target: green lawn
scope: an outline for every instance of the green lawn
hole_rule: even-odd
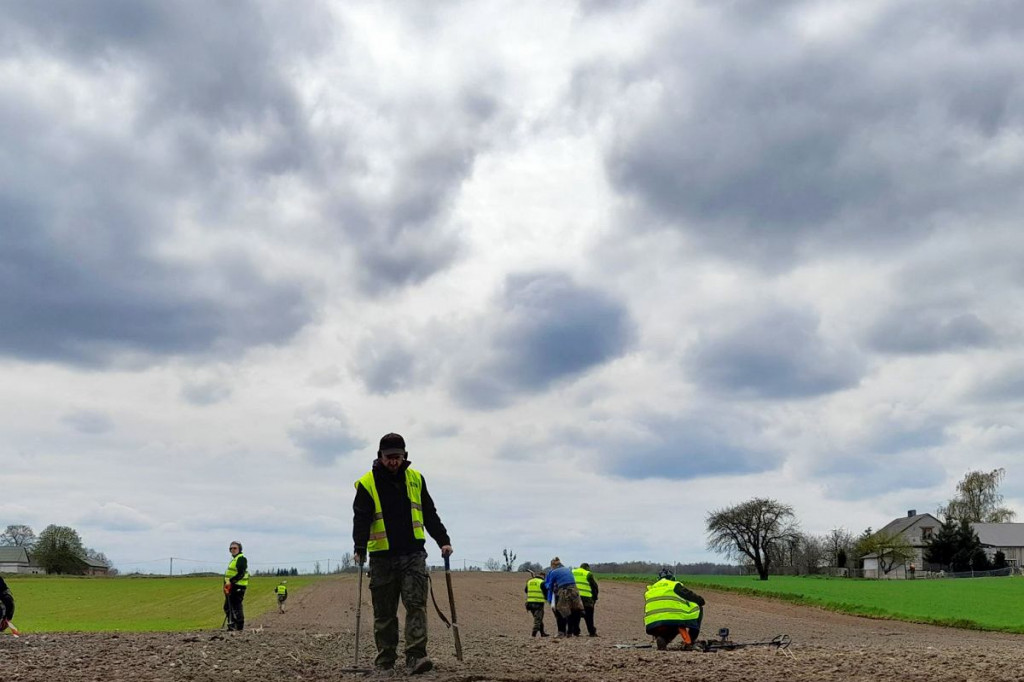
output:
[[[99,577],[27,576],[7,575],[6,580],[16,601],[15,623],[22,632],[93,631],[178,631],[220,628],[224,620],[222,582],[221,577]],[[244,605],[247,620],[275,608],[276,600],[273,590],[280,579],[268,577],[250,578]],[[288,576],[287,582],[290,597],[314,580],[327,579],[310,576]]]
[[[961,579],[876,580],[783,576],[771,576],[767,582],[744,576],[693,575],[677,577],[681,582],[699,593],[701,588],[720,589],[759,596],[765,596],[857,615],[976,629],[1024,633],[1024,577],[1010,577]],[[597,576],[617,579],[654,582],[654,576]]]

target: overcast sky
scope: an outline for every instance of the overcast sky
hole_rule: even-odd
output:
[[[401,432],[453,539],[455,565],[478,565],[512,547],[520,561],[726,561],[704,549],[706,513],[762,495],[791,504],[806,533],[877,528],[912,509],[934,513],[967,471],[1006,467],[1005,503],[1024,513],[1024,230],[1024,13],[1015,2],[906,1],[654,0],[363,2],[12,0],[0,6],[0,524],[69,525],[124,572],[224,568],[229,540],[240,539],[254,568],[311,566],[351,551],[353,482],[369,468],[382,434]]]

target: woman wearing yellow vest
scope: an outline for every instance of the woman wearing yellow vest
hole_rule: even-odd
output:
[[[242,553],[242,544],[237,541],[231,541],[229,548],[232,558],[225,572],[224,581],[224,589],[225,597],[224,610],[227,618],[228,630],[233,631],[243,631],[244,623],[243,601],[249,580],[249,573],[247,569],[247,559]]]
[[[657,650],[664,650],[677,634],[682,637],[684,648],[691,648],[699,633],[705,600],[679,583],[669,569],[663,568],[659,573],[659,581],[647,587],[645,595],[645,627],[647,634],[655,637]]]
[[[374,612],[374,634],[378,653],[374,666],[382,671],[393,670],[397,659],[399,600],[405,605],[405,646],[406,672],[418,675],[433,668],[433,663],[427,656],[427,624],[426,607],[428,592],[425,540],[427,532],[436,541],[444,558],[453,552],[447,531],[440,519],[422,474],[410,468],[404,439],[399,434],[391,433],[383,437],[371,470],[355,482],[353,535],[355,560],[360,566],[368,554],[371,598]]]

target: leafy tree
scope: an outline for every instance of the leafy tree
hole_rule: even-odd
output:
[[[0,536],[0,546],[16,546],[31,549],[37,541],[35,533],[28,525],[8,525],[6,529]]]
[[[924,561],[942,566],[952,570],[953,557],[959,549],[959,542],[958,523],[950,519],[941,523],[937,532],[927,539],[923,553]]]
[[[971,522],[1002,523],[1012,521],[1016,515],[1014,511],[1001,505],[1003,497],[998,491],[999,485],[1005,475],[1005,469],[999,468],[987,473],[980,471],[969,471],[957,485],[957,493],[945,506],[938,509],[938,513],[945,518]]]
[[[516,570],[522,572],[541,573],[543,569],[540,563],[532,562],[527,561],[520,564]]]
[[[1005,555],[1005,553],[1000,550],[995,552],[993,560],[992,568],[997,570],[1005,568],[1008,566]]]
[[[59,526],[51,524],[40,533],[32,554],[37,563],[49,574],[84,574],[86,570],[86,551],[77,532],[73,528],[65,526]]]
[[[503,570],[507,572],[512,572],[516,558],[516,554],[510,549],[505,548],[507,549],[503,549],[503,555],[504,561],[503,566]]]
[[[840,548],[836,555],[836,568],[845,568],[848,560],[847,553],[845,548]]]
[[[904,535],[900,533],[891,533],[880,531],[861,541],[858,548],[862,556],[874,553],[878,555],[878,566],[887,575],[897,565],[909,562],[916,556],[916,552]]]
[[[761,580],[767,580],[772,562],[772,555],[787,542],[797,537],[798,528],[792,507],[772,499],[755,498],[734,506],[710,512],[706,519],[708,537],[707,548],[740,559],[749,559]]]

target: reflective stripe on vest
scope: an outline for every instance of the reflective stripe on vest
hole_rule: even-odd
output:
[[[588,576],[592,573],[586,569],[580,568],[576,568],[572,570],[581,598],[592,598],[592,589],[588,580]]]
[[[374,514],[367,546],[368,553],[386,551],[389,547],[379,495],[376,486],[372,470],[355,482],[356,489],[362,485],[372,497],[374,504]],[[422,506],[422,477],[420,473],[408,467],[405,471],[405,479],[408,498],[410,502],[414,538],[418,540],[425,540]]]
[[[225,572],[225,583],[230,582],[230,578],[234,577],[237,572],[236,561],[244,555],[241,552],[232,558]],[[239,586],[247,586],[250,576],[248,571],[246,570],[244,576],[238,580],[235,584]]]
[[[543,581],[539,578],[533,578],[528,581],[527,586],[527,590],[526,603],[545,603],[545,601],[541,587]]]
[[[695,603],[690,602],[680,597],[674,590],[677,581],[662,579],[647,588],[645,595],[645,628],[654,625],[687,625],[700,617],[700,607]]]

